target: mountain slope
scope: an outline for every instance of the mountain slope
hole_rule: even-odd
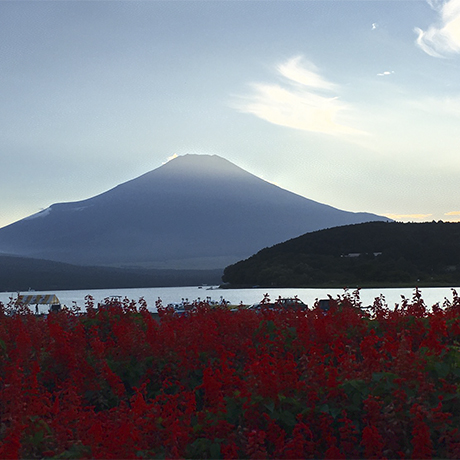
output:
[[[249,258],[227,267],[224,271],[223,280],[233,286],[319,287],[324,286],[387,286],[458,286],[460,282],[460,223],[417,223],[371,222],[328,229],[306,234],[296,238],[263,250]]]
[[[310,231],[339,225],[376,220],[388,220],[383,217],[365,213],[351,213],[318,203],[282,189],[251,174],[222,158],[208,155],[186,155],[176,158],[156,169],[97,196],[79,202],[54,204],[44,211],[0,229],[0,252],[18,255],[85,265],[142,266],[160,268],[219,268],[246,257],[261,249]]]

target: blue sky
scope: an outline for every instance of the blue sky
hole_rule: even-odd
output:
[[[311,199],[348,211],[368,211],[405,221],[460,220],[460,0],[440,1],[327,1],[94,1],[0,1],[0,227],[46,208],[52,203],[86,199],[160,166],[172,156],[188,153],[216,154],[273,183]]]

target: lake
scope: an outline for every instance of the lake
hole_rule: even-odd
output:
[[[173,302],[179,302],[183,299],[193,300],[204,299],[209,296],[213,300],[218,300],[222,297],[232,304],[253,304],[261,301],[267,292],[272,300],[280,297],[293,297],[297,295],[304,303],[311,307],[316,299],[327,298],[329,294],[334,298],[344,294],[344,290],[336,288],[260,288],[228,290],[215,287],[166,287],[162,288],[134,288],[87,290],[73,290],[48,292],[32,292],[36,294],[56,294],[62,305],[72,306],[74,302],[80,307],[84,308],[86,295],[92,295],[96,303],[101,302],[108,297],[119,296],[137,301],[142,297],[146,300],[149,310],[156,311],[155,302],[159,297],[164,305]],[[360,289],[360,296],[363,306],[371,305],[376,297],[383,295],[388,306],[393,307],[401,302],[401,296],[411,299],[414,292],[414,288],[373,288],[373,289]],[[438,302],[442,305],[445,298],[452,301],[452,293],[451,288],[437,287],[435,288],[424,288],[420,289],[426,305],[430,307]],[[18,293],[14,292],[0,292],[0,302],[7,303],[10,297],[16,298]],[[39,307],[40,312],[47,312],[48,308],[45,304]],[[456,290],[460,293],[460,286]],[[25,295],[28,292],[20,292]]]

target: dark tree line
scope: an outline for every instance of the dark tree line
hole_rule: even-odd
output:
[[[0,256],[0,291],[24,291],[30,288],[37,290],[61,290],[66,289],[71,290],[86,289],[160,287],[210,284],[219,284],[223,270],[167,270],[145,269],[130,269],[103,267],[80,266],[46,260],[9,256]]]

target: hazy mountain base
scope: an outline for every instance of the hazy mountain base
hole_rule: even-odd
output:
[[[271,287],[375,287],[456,286],[460,285],[460,223],[396,223],[372,222],[333,228],[310,233],[263,250],[248,259],[227,267],[224,271],[223,280],[231,287],[246,287],[250,286]]]
[[[0,291],[24,291],[30,288],[38,291],[55,290],[101,289],[118,288],[165,287],[180,286],[215,285],[221,283],[222,269],[208,270],[166,270],[144,269],[128,269],[86,266],[79,266],[46,260],[0,255]]]

